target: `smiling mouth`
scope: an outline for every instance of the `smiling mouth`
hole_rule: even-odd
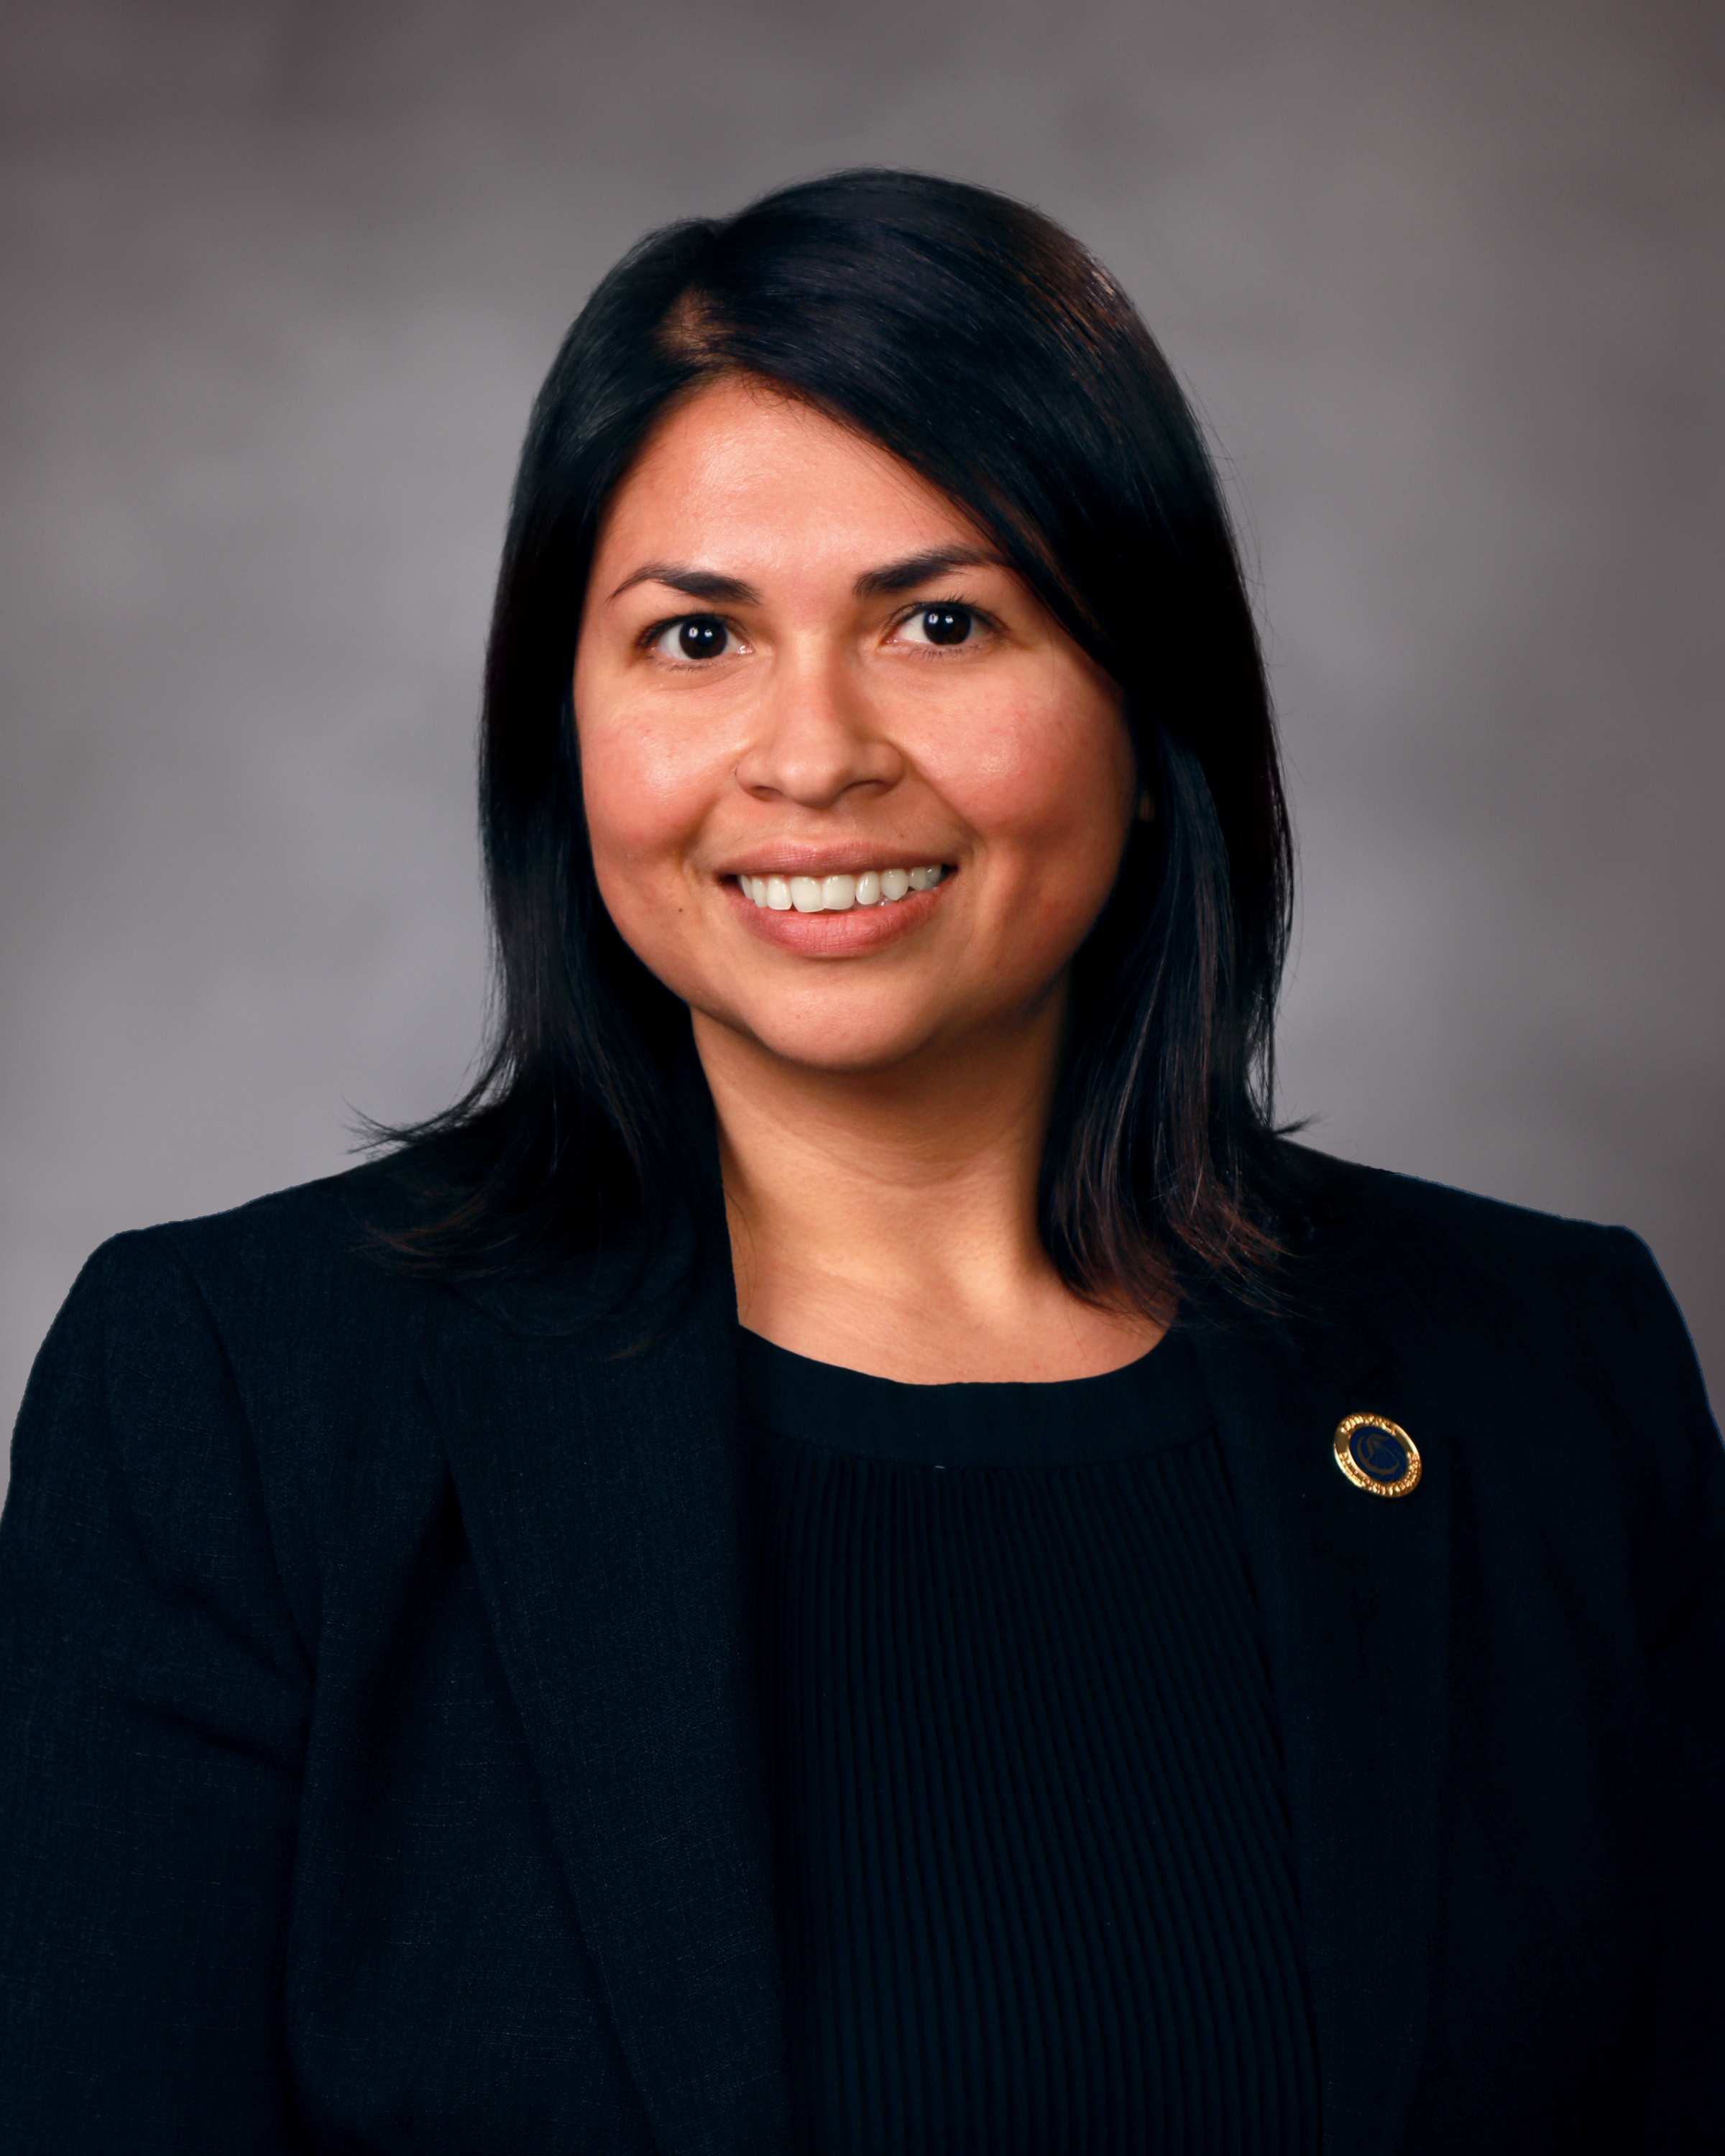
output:
[[[778,911],[835,912],[896,904],[911,893],[933,889],[948,871],[941,864],[906,869],[899,868],[816,877],[809,875],[740,875],[735,879],[742,892],[757,908]]]

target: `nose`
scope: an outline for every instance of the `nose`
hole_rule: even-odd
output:
[[[809,808],[827,808],[858,790],[875,793],[888,790],[903,776],[904,759],[886,736],[879,715],[846,665],[843,652],[787,653],[774,667],[757,707],[751,738],[735,769],[738,783],[761,799],[783,799]]]

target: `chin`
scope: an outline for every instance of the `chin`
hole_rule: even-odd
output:
[[[761,1046],[779,1060],[807,1070],[833,1075],[862,1076],[888,1072],[913,1060],[928,1044],[928,1035],[883,1039],[875,1034],[849,1038],[827,1032],[769,1039],[756,1036]]]
[[[908,1062],[932,1043],[937,1029],[932,1021],[885,1023],[858,1014],[848,1023],[842,1014],[814,1011],[787,1024],[782,1015],[729,1013],[718,1020],[759,1051],[789,1065],[832,1075],[861,1075],[886,1072]]]

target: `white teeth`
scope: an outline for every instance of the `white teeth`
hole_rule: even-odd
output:
[[[909,870],[898,869],[816,877],[739,875],[737,881],[744,895],[757,906],[776,911],[794,910],[805,913],[850,911],[854,906],[870,907],[900,901],[910,892],[930,890],[942,880],[947,870],[937,864]]]

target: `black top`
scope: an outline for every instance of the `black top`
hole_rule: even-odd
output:
[[[424,1222],[419,1198],[382,1163],[213,1218],[119,1238],[88,1265],[42,1351],[18,1420],[0,1542],[0,2149],[105,2156],[793,2156],[787,1989],[756,1716],[734,1281],[718,1203],[692,1280],[625,1247],[617,1267],[447,1289],[375,1262],[366,1229]],[[1725,1461],[1681,1322],[1646,1251],[1624,1233],[1559,1222],[1290,1150],[1315,1184],[1284,1317],[1195,1313],[1191,1330],[1271,1671],[1321,2086],[1323,2156],[1668,2156],[1725,2147]],[[1391,1416],[1420,1448],[1419,1487],[1386,1500],[1337,1471],[1332,1433],[1353,1412]],[[1061,1709],[1078,1710],[1101,1662],[1087,1640]],[[1016,1471],[947,1471],[977,1502]]]
[[[1308,2151],[1318,2146],[1318,2078],[1305,1988],[1283,1780],[1259,1626],[1197,1362],[1178,1333],[1128,1368],[1067,1383],[909,1386],[804,1359],[745,1332],[738,1356],[760,1541],[759,1662],[773,1770],[793,2062],[805,2148],[812,2152]]]

